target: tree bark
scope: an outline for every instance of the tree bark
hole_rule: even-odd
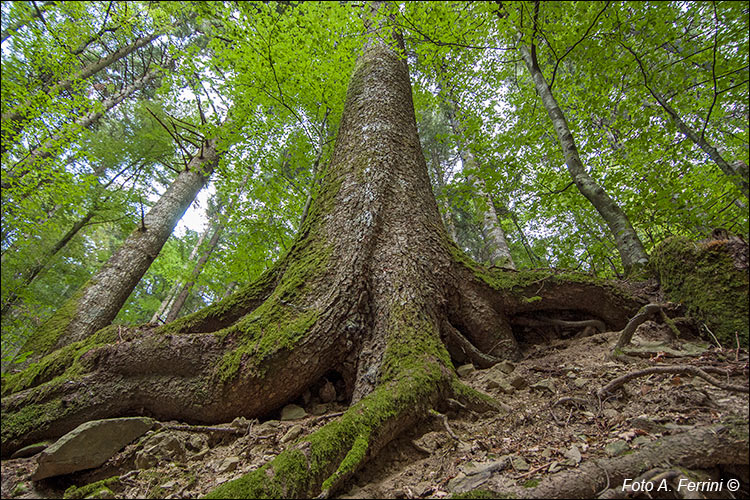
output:
[[[552,122],[565,158],[567,167],[572,179],[581,193],[589,200],[605,221],[614,237],[626,275],[648,264],[648,258],[643,245],[626,215],[611,197],[591,177],[586,171],[582,163],[573,137],[562,110],[553,95],[544,77],[534,56],[527,46],[520,45],[520,51],[525,64],[531,76],[538,94]]]
[[[210,139],[203,144],[188,164],[188,168],[180,173],[157,202],[145,216],[138,227],[130,235],[97,273],[28,340],[26,348],[32,350],[37,354],[44,354],[52,350],[86,338],[107,325],[113,320],[132,291],[158,254],[179,220],[202,188],[218,162],[220,154],[217,149],[217,139]]]
[[[297,497],[328,496],[393,438],[452,397],[475,409],[500,408],[499,404],[459,383],[443,339],[458,332],[480,352],[498,359],[518,357],[518,348],[512,328],[515,316],[543,309],[549,318],[562,309],[603,321],[610,328],[621,328],[639,304],[613,288],[585,279],[568,278],[549,272],[514,273],[499,269],[487,270],[469,260],[446,236],[432,191],[416,128],[409,76],[400,39],[382,26],[369,26],[376,37],[370,38],[358,59],[351,78],[332,160],[293,247],[274,267],[227,299],[161,327],[107,328],[51,354],[20,373],[3,377],[2,453],[8,455],[26,443],[65,432],[84,421],[118,414],[147,413],[158,418],[209,424],[228,421],[240,415],[250,418],[267,415],[296,398],[332,370],[340,374],[351,406],[344,414],[295,444],[260,469],[222,485],[208,497],[224,498]],[[540,300],[525,300],[535,294]]]
[[[130,44],[117,50],[111,54],[83,68],[71,78],[60,81],[47,91],[48,95],[55,96],[61,92],[72,88],[74,84],[85,80],[136,50],[150,43],[160,35],[158,32],[148,36],[138,38]],[[3,125],[2,154],[8,149],[12,143],[16,143],[31,115],[38,113],[32,110],[37,96],[33,96],[11,110],[3,114],[0,118]]]

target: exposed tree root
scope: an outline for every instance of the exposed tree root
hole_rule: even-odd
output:
[[[617,342],[615,345],[614,350],[618,350],[629,344],[637,327],[648,319],[653,315],[661,311],[661,304],[650,303],[642,307],[638,312],[627,324],[621,331]]]
[[[740,420],[704,427],[687,432],[661,438],[628,455],[613,458],[593,460],[583,464],[577,469],[561,472],[543,480],[536,488],[519,488],[511,492],[507,491],[503,494],[513,493],[520,498],[592,498],[611,487],[621,488],[624,479],[633,479],[661,464],[667,463],[691,469],[704,469],[726,464],[748,465],[748,421]]]
[[[441,330],[445,335],[445,340],[446,346],[453,359],[455,359],[460,362],[470,362],[480,368],[488,368],[501,361],[501,359],[491,355],[483,353],[446,320],[441,325]]]
[[[656,373],[677,374],[682,374],[700,377],[715,386],[731,392],[749,393],[750,389],[746,386],[743,386],[726,383],[716,379],[699,368],[689,365],[672,365],[670,366],[659,366],[651,367],[626,374],[616,378],[597,391],[597,395],[601,398],[605,397],[628,382],[634,379]]]

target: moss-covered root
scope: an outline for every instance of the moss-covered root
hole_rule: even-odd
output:
[[[351,407],[337,420],[329,423],[314,433],[302,439],[261,468],[220,486],[208,494],[205,498],[302,498],[315,496],[322,492],[324,496],[328,496],[347,479],[371,456],[377,452],[394,437],[424,416],[440,397],[446,384],[445,377],[431,376],[426,369],[418,378],[410,374],[399,380],[380,385],[376,390]]]
[[[750,329],[748,325],[749,307],[748,293],[749,287],[746,259],[744,264],[736,262],[735,255],[747,251],[746,243],[740,240],[714,240],[707,242],[695,242],[683,237],[673,237],[664,241],[654,250],[650,266],[659,279],[662,289],[671,300],[685,304],[690,314],[702,320],[725,347],[734,347],[738,339],[742,346],[747,348]]]

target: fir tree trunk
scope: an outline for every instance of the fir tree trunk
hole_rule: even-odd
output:
[[[341,375],[350,407],[343,415],[296,443],[265,466],[219,488],[209,495],[218,498],[307,497],[331,493],[394,437],[454,397],[473,408],[498,408],[499,404],[459,383],[451,361],[468,358],[483,362],[518,356],[518,347],[512,328],[515,317],[544,309],[548,316],[561,309],[597,318],[612,328],[621,328],[640,303],[588,278],[567,278],[548,272],[523,274],[497,269],[489,271],[470,261],[446,236],[432,191],[416,127],[407,65],[391,45],[402,45],[386,28],[373,27],[378,36],[369,40],[354,68],[332,160],[293,247],[274,267],[227,299],[162,327],[147,326],[119,331],[114,326],[51,354],[24,372],[3,377],[2,454],[10,454],[21,445],[63,433],[86,420],[141,411],[162,419],[212,423],[266,415],[300,396],[332,369]],[[539,300],[525,300],[536,293]]]
[[[128,297],[158,254],[179,220],[202,188],[218,162],[217,139],[212,139],[205,142],[188,164],[188,168],[180,173],[157,202],[143,218],[140,225],[130,235],[97,273],[30,338],[25,348],[32,350],[36,354],[44,354],[52,350],[86,338],[107,325],[113,320]]]
[[[491,198],[487,193],[486,185],[484,181],[474,175],[469,175],[468,179],[473,185],[484,206],[480,209],[482,221],[482,231],[487,244],[491,264],[515,270],[516,268],[496,211]],[[458,137],[458,146],[464,169],[471,171],[479,168],[476,159],[463,137],[463,129],[456,115],[456,108],[454,100],[450,97],[446,100],[449,107],[448,116],[453,133]]]
[[[563,112],[552,93],[540,69],[535,57],[528,47],[521,45],[520,50],[522,57],[535,85],[536,90],[551,120],[561,146],[568,170],[579,191],[589,200],[605,221],[614,237],[626,273],[630,273],[644,266],[649,260],[642,243],[626,215],[616,203],[604,190],[600,185],[596,183],[586,171],[582,163],[572,134],[566,120]]]

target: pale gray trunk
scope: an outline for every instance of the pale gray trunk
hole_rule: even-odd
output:
[[[69,79],[61,81],[48,90],[47,94],[54,96],[65,90],[70,89],[74,84],[87,79],[103,69],[149,43],[160,35],[156,33],[145,37],[140,37],[130,44],[117,50],[111,54],[85,67]],[[28,113],[36,114],[38,112],[32,110],[34,101],[32,97],[12,110],[2,114],[1,119],[3,123],[7,125],[11,135],[3,137],[2,152],[6,150],[9,144],[17,142],[17,136],[22,132],[29,118]]]
[[[189,295],[197,279],[217,245],[224,227],[224,223],[219,223],[216,227],[211,239],[206,248],[192,270],[191,280],[183,285],[178,295],[168,311],[166,317],[165,322],[170,322],[177,318]]]
[[[544,106],[547,111],[556,133],[571,177],[579,190],[593,205],[605,221],[614,237],[626,274],[647,264],[648,258],[642,243],[624,212],[606,192],[592,179],[583,166],[573,137],[563,113],[552,93],[535,59],[527,47],[520,45],[520,52]]]
[[[480,206],[484,205],[485,208],[480,208],[482,221],[482,230],[484,238],[488,246],[487,250],[492,264],[503,268],[516,269],[505,235],[500,225],[497,213],[491,198],[488,194],[484,180],[474,175],[469,175],[468,179],[473,185],[477,194],[481,200]],[[457,137],[458,146],[464,169],[477,171],[478,166],[476,159],[463,137],[463,128],[456,115],[454,101],[450,98],[446,98],[447,103],[450,107],[448,115],[452,130]]]
[[[181,288],[181,283],[178,279],[170,289],[168,294],[161,304],[159,309],[154,314],[151,319],[151,323],[165,322],[161,319],[171,308],[178,295]],[[188,258],[188,262],[192,262],[196,260],[200,249],[210,230],[210,227],[201,233]]]
[[[82,288],[82,293],[76,296],[75,311],[65,331],[61,331],[56,344],[57,348],[85,338],[111,323],[130,294],[155,259],[177,223],[206,182],[219,160],[216,139],[210,139],[204,143],[189,163],[187,169],[181,172],[157,202],[145,216],[140,227],[136,228],[106,263]]]
[[[155,78],[159,73],[155,70],[151,70],[130,85],[126,86],[122,91],[111,97],[101,102],[101,110],[94,111],[77,119],[73,128],[86,128],[93,124],[98,122],[106,112],[119,104],[136,91],[142,88],[151,80]],[[44,144],[36,148],[27,156],[21,160],[14,166],[9,175],[13,178],[20,178],[29,173],[37,162],[52,157],[54,152],[60,148],[66,134],[60,133],[46,140]],[[45,181],[41,179],[40,184]]]
[[[452,240],[457,243],[458,242],[457,233],[450,204],[445,197],[445,187],[444,172],[436,151],[432,148],[431,153],[431,161],[435,175],[436,184],[439,191],[437,198],[444,214],[443,221],[447,231]]]

